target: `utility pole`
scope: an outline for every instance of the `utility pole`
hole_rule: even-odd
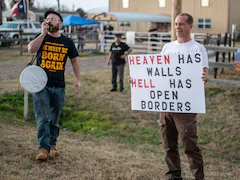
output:
[[[60,12],[60,0],[57,0],[58,4],[58,12]]]
[[[172,41],[176,40],[175,27],[175,19],[178,14],[181,13],[182,0],[172,0],[172,7],[171,22],[171,41]]]

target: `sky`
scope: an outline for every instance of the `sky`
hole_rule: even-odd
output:
[[[109,1],[110,0],[60,0],[60,5],[62,4],[66,5],[69,9],[70,10],[72,10],[74,5],[74,10],[81,8],[85,11],[87,11],[93,8],[97,8],[108,7]],[[57,0],[35,0],[36,5],[38,3],[40,6],[41,7],[57,6]],[[5,0],[6,4],[8,3],[8,0]]]

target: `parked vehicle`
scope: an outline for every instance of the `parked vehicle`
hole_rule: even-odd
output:
[[[0,47],[9,47],[14,43],[12,41],[8,41],[5,36],[1,33],[0,34]]]
[[[0,25],[0,27],[1,35],[2,35],[7,39],[14,39],[15,44],[18,44],[19,42],[19,32],[18,32],[21,28],[23,31],[23,33],[22,39],[32,39],[37,35],[35,34],[41,33],[41,24],[40,22],[36,22],[23,20],[24,21],[9,21]],[[23,34],[25,33],[31,33],[27,35],[25,35]]]

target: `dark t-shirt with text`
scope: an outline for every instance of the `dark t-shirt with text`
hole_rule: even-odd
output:
[[[114,43],[112,43],[110,50],[111,53],[112,51],[111,61],[112,59],[112,65],[116,65],[125,64],[125,59],[122,59],[121,56],[122,54],[123,56],[124,52],[130,50],[130,48],[126,43],[122,42],[121,42],[118,44],[117,45],[114,41]]]
[[[66,62],[68,57],[71,58],[69,59],[74,58],[78,56],[78,52],[72,40],[69,38],[65,36],[61,35],[61,36],[56,38],[51,36],[47,34],[44,39],[37,53],[37,65],[44,69],[47,74],[48,78],[47,86],[52,87],[65,87],[65,83],[64,74]]]

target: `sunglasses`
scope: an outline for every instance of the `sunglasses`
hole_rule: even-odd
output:
[[[59,19],[51,18],[47,18],[46,17],[45,22],[50,22],[61,21]]]

